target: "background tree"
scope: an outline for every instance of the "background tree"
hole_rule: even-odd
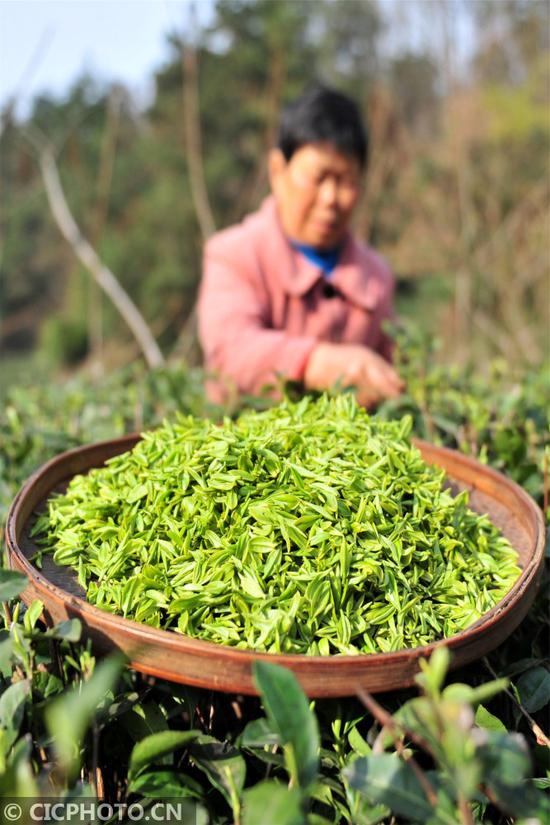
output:
[[[202,172],[215,226],[229,225],[256,207],[267,190],[265,155],[274,140],[279,107],[316,78],[334,84],[356,96],[370,125],[372,150],[364,197],[356,216],[356,230],[384,253],[399,276],[399,312],[415,317],[443,342],[442,355],[481,360],[496,353],[519,365],[540,362],[544,357],[548,287],[545,230],[548,215],[548,145],[549,9],[544,2],[410,2],[271,0],[219,0],[209,26],[192,30],[185,23],[167,39],[165,61],[154,74],[155,96],[149,107],[138,109],[126,89],[104,85],[87,75],[76,82],[65,99],[38,97],[28,118],[18,119],[12,107],[5,112],[0,148],[3,189],[0,330],[5,370],[23,356],[30,371],[44,349],[51,364],[79,365],[84,357],[96,362],[99,350],[107,368],[136,357],[137,352],[111,304],[91,289],[88,277],[68,251],[51,219],[37,165],[21,137],[21,127],[38,126],[56,147],[62,184],[77,222],[141,310],[166,354],[173,350],[191,312],[200,275],[203,237],[189,175],[188,142],[190,115],[200,132]],[[185,100],[185,48],[191,46],[196,64],[197,113]]]

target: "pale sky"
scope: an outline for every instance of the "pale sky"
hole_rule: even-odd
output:
[[[16,114],[26,116],[33,95],[46,91],[61,97],[85,70],[99,81],[120,81],[133,93],[136,101],[146,103],[151,92],[152,73],[161,66],[168,55],[166,36],[169,32],[182,31],[189,21],[191,0],[0,0],[0,110],[14,95],[17,100]],[[440,18],[441,0],[378,0],[391,20],[388,35],[394,46],[430,47],[441,51],[443,41]],[[458,50],[457,57],[464,59],[472,39],[467,19],[458,0],[443,0],[449,7],[456,9],[455,46]],[[199,24],[212,21],[214,0],[193,0]]]
[[[62,95],[75,79],[87,69],[97,80],[119,80],[141,97],[148,94],[147,81],[151,81],[153,70],[159,68],[167,57],[166,34],[183,28],[188,18],[189,0],[0,0],[0,107],[17,94],[17,114],[26,114],[30,100],[36,93],[47,91]],[[200,21],[208,19],[212,9],[212,0],[194,0]]]

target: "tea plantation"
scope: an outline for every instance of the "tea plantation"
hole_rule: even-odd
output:
[[[547,705],[550,700],[548,570],[530,614],[511,637],[485,659],[448,675],[448,657],[443,650],[424,666],[416,689],[373,696],[361,692],[356,699],[307,701],[290,672],[265,663],[254,672],[261,699],[227,695],[180,686],[132,672],[118,658],[97,659],[75,620],[48,629],[40,623],[41,604],[25,609],[17,598],[24,584],[20,575],[0,569],[0,599],[3,603],[0,636],[0,794],[3,800],[46,796],[65,801],[93,797],[113,805],[139,804],[149,811],[160,798],[180,802],[184,823],[289,825],[333,823],[542,823],[550,816],[545,790],[550,785]],[[516,380],[497,362],[485,374],[438,364],[426,341],[410,334],[401,342],[400,369],[407,379],[407,393],[377,410],[377,417],[388,420],[411,414],[415,435],[475,456],[519,483],[548,512],[550,439],[549,426],[550,370],[536,369]],[[134,366],[97,384],[81,376],[57,385],[10,389],[0,415],[0,516],[3,526],[10,502],[23,481],[44,461],[67,448],[156,425],[177,411],[215,418],[238,411],[213,408],[203,397],[201,372],[174,365],[149,373]],[[242,399],[242,407],[266,405],[258,399]]]

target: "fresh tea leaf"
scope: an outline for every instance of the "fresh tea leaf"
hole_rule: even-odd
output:
[[[415,821],[424,823],[428,821],[442,825],[456,825],[456,818],[452,818],[442,810],[438,815],[427,798],[418,780],[410,766],[401,760],[394,754],[375,754],[355,759],[343,772],[350,786],[364,794],[371,803],[387,805],[393,812],[402,816],[408,821]]]
[[[80,620],[75,618],[66,620],[54,626],[51,630],[47,631],[45,635],[50,638],[74,643],[79,641],[81,637],[82,627]]]
[[[165,730],[150,735],[138,742],[131,751],[128,775],[131,780],[145,767],[183,747],[188,745],[200,735],[200,731],[196,730],[185,731]]]
[[[272,780],[266,780],[245,791],[243,795],[243,808],[242,825],[306,825],[306,819],[301,807],[302,798],[298,789],[285,787],[282,783]]]
[[[23,718],[25,706],[30,697],[30,684],[28,680],[22,680],[7,687],[0,696],[0,722],[1,744],[4,754],[7,754],[16,741]]]
[[[0,570],[0,601],[8,601],[19,596],[26,586],[27,582],[27,577],[19,572],[2,568]]]
[[[271,723],[277,732],[288,756],[287,767],[294,782],[305,789],[315,780],[318,771],[320,742],[317,721],[309,706],[307,699],[296,678],[289,670],[265,661],[255,661],[253,670],[255,683],[261,694],[265,710]]]
[[[120,657],[111,657],[98,664],[89,680],[63,694],[46,707],[45,715],[46,723],[53,741],[60,763],[71,776],[78,768],[81,741],[101,702],[116,683],[123,666],[123,662]]]
[[[475,722],[478,726],[488,730],[505,733],[507,730],[504,724],[495,716],[488,711],[481,703],[476,709],[475,718]]]
[[[521,700],[522,704],[529,713],[534,713],[543,708],[550,703],[550,672],[545,668],[541,666],[527,671],[521,675],[516,684]]]
[[[423,645],[461,631],[501,600],[519,574],[516,553],[486,517],[469,510],[465,491],[454,497],[446,488],[443,470],[427,464],[409,438],[410,420],[387,422],[370,417],[350,395],[284,402],[262,413],[248,412],[217,427],[212,421],[180,417],[146,433],[131,451],[112,457],[105,466],[74,477],[64,494],[53,497],[36,527],[43,552],[52,552],[55,563],[73,566],[90,602],[112,613],[217,643],[263,651],[325,655],[370,653]],[[439,673],[432,675],[437,685],[446,669],[445,652],[440,651]]]
[[[234,811],[239,807],[239,798],[245,782],[246,774],[246,765],[244,759],[237,749],[206,734],[201,734],[195,738],[190,748],[190,754],[194,764],[208,776],[211,784],[221,792]]]

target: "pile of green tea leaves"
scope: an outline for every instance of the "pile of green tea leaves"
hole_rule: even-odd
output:
[[[475,514],[468,507],[466,492],[454,497],[445,485],[444,471],[427,465],[409,439],[411,418],[387,422],[370,417],[349,394],[283,403],[265,412],[248,412],[219,426],[208,420],[184,416],[144,435],[134,449],[111,459],[106,466],[73,478],[65,494],[55,496],[33,529],[45,551],[53,552],[54,562],[74,568],[91,604],[134,620],[222,644],[265,651],[329,655],[368,653],[418,646],[455,633],[471,625],[502,598],[519,575],[516,552],[484,515]]]

